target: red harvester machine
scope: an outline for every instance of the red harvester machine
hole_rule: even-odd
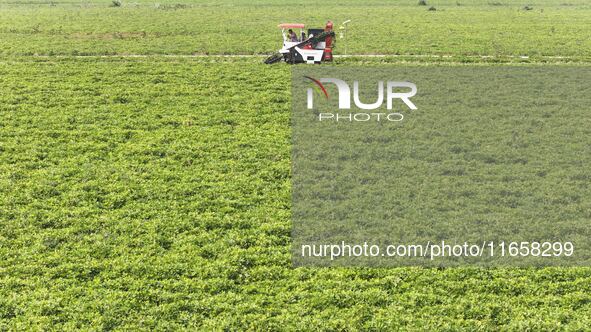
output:
[[[265,59],[265,64],[271,64],[279,62],[282,60],[291,64],[299,63],[318,64],[324,61],[333,61],[332,50],[335,45],[335,34],[333,31],[333,23],[329,20],[324,29],[308,29],[307,36],[304,30],[305,25],[297,23],[283,23],[278,25],[281,29],[283,38],[283,47],[276,53]],[[299,34],[295,33],[294,29],[299,29]],[[286,30],[293,33],[286,33]]]

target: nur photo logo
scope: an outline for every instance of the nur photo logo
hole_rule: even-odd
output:
[[[417,94],[417,88],[416,84],[410,82],[394,81],[377,81],[377,97],[374,103],[366,103],[360,100],[360,84],[358,80],[353,80],[353,93],[351,93],[351,87],[345,80],[336,78],[326,77],[318,79],[308,76],[303,77],[314,83],[320,90],[325,99],[331,99],[327,89],[323,83],[330,83],[337,87],[338,105],[339,111],[352,109],[352,99],[355,108],[365,111],[383,109],[385,99],[385,109],[389,111],[393,109],[394,100],[399,99],[410,110],[417,110],[417,106],[409,99]],[[376,121],[402,121],[404,117],[400,112],[351,112],[347,113],[329,112],[322,112],[318,114],[318,121],[339,121],[362,122],[373,120]],[[306,99],[307,97],[307,109],[311,110],[315,109],[314,104],[314,92],[313,88],[307,88]]]

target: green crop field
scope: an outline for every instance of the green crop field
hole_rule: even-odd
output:
[[[0,0],[0,55],[177,54],[267,54],[278,48],[279,38],[278,22],[299,21],[322,27],[326,20],[330,19],[337,23],[351,18],[348,52],[354,54],[428,54],[451,55],[510,55],[583,57],[588,58],[591,52],[591,4],[586,0],[501,1],[473,0],[428,1],[429,6],[417,6],[418,0],[393,1],[379,0],[360,1],[346,0],[338,3],[317,1],[241,0],[202,1],[173,3],[167,1],[157,4],[148,1],[124,2],[122,7],[109,7],[110,1],[82,2],[48,2],[21,4]],[[432,4],[436,11],[428,11]]]
[[[124,1],[118,7],[111,1],[0,0],[0,330],[354,330],[564,330],[583,331],[591,329],[591,268],[295,268],[291,259],[291,118],[290,68],[287,64],[263,65],[261,57],[224,57],[220,55],[265,55],[280,48],[279,22],[292,20],[320,26],[329,18],[338,23],[351,18],[348,52],[357,56],[336,59],[336,65],[504,66],[552,64],[586,66],[591,64],[591,6],[587,0],[475,0],[429,1],[422,7],[416,1],[350,0],[336,2],[264,0]],[[576,210],[588,219],[591,208],[579,200]],[[344,43],[337,41],[336,55],[344,53]],[[576,179],[584,186],[586,174]]]

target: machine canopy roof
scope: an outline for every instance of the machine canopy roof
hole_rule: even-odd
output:
[[[304,28],[305,26],[305,24],[295,23],[281,23],[283,24],[279,24],[278,27],[283,29],[288,28]]]

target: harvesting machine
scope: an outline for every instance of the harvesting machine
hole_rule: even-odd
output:
[[[279,62],[282,60],[291,64],[299,63],[316,64],[328,61],[332,61],[332,50],[334,46],[335,34],[333,31],[333,23],[329,20],[324,29],[308,29],[307,36],[304,30],[305,25],[297,23],[282,23],[277,27],[281,28],[283,39],[283,47],[276,53],[265,59],[265,64],[271,64]],[[299,29],[299,34],[295,33],[294,29]],[[286,29],[292,34],[286,33]]]

